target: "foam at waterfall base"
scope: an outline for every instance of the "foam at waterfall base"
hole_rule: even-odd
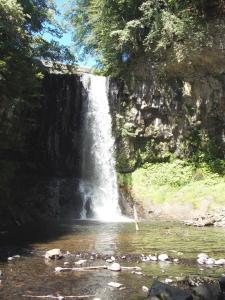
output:
[[[111,215],[110,218],[104,217],[106,218],[99,219],[101,218],[88,218],[90,219],[87,218],[82,220],[89,221],[93,221],[103,223],[133,223],[134,221],[134,220],[126,216],[122,215],[121,216],[117,216],[113,218]]]
[[[118,223],[127,222],[132,222],[132,219],[129,218],[123,215],[118,213],[119,214],[113,214],[107,209],[101,209],[97,212],[95,220],[102,222],[110,222],[110,223],[114,222]]]

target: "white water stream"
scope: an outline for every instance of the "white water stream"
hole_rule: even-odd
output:
[[[108,88],[108,80],[106,77],[84,74],[82,80],[85,92],[84,98],[85,103],[83,113],[84,118],[83,127],[82,163],[82,173],[80,187],[83,203],[83,208],[81,214],[81,219],[92,218],[104,221],[119,221],[122,219],[121,212],[118,201],[119,200],[117,184],[117,178],[115,168],[115,160],[113,155],[114,149],[114,141],[112,134],[111,118],[107,94]]]

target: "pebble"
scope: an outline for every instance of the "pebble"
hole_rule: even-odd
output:
[[[110,282],[107,284],[111,287],[119,288],[123,286],[124,285],[116,282]]]
[[[110,263],[114,262],[110,259],[106,259],[106,262]]]
[[[80,260],[74,263],[77,265],[81,265],[87,262],[87,260]]]
[[[155,256],[149,256],[149,259],[152,261],[157,261],[157,257]]]
[[[14,255],[13,258],[20,258],[22,256],[18,255]]]
[[[90,260],[94,260],[94,256],[92,256],[91,255]],[[96,299],[97,299],[97,298],[96,297]]]
[[[172,283],[174,281],[172,279],[168,278],[166,278],[164,282],[167,284]]]
[[[202,265],[203,263],[204,265],[207,259],[205,258],[201,258],[201,257],[197,259],[198,264]]]
[[[8,257],[8,261],[11,261],[15,259],[12,257]]]
[[[215,263],[215,259],[211,258],[209,258],[206,260],[206,264],[209,265],[213,265]]]
[[[121,267],[120,264],[116,263],[111,263],[113,264],[109,266],[108,269],[112,271],[118,271],[116,272],[121,271]]]
[[[177,276],[176,278],[175,276],[176,281],[180,282],[181,281],[185,281],[186,279],[186,277],[184,276]]]
[[[45,258],[48,259],[59,259],[63,257],[63,255],[60,249],[54,249],[47,251],[45,254]]]
[[[169,259],[169,258],[167,254],[161,254],[158,256],[158,260],[161,261],[165,261]]]
[[[177,263],[178,261],[179,263],[179,259],[175,258],[177,259],[173,259],[173,262]]]
[[[55,267],[55,272],[60,272],[64,269],[62,267]]]
[[[224,265],[225,263],[225,259],[218,259],[220,260],[215,260],[215,265]]]
[[[114,256],[111,256],[111,260],[114,261],[116,260]]]
[[[198,258],[207,259],[209,258],[207,254],[203,253],[199,253],[201,254],[198,254],[197,258],[198,256]]]
[[[69,262],[64,262],[64,265],[69,265]]]
[[[150,292],[149,291],[149,288],[145,286],[142,286],[142,291],[146,293]]]
[[[120,258],[125,259],[126,259],[126,256],[125,255]]]
[[[133,271],[130,273],[137,275],[145,275],[141,272]]]

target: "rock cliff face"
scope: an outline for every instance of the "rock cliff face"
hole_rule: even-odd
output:
[[[214,157],[225,158],[225,47],[225,35],[222,29],[225,23],[219,23],[217,32],[214,37],[213,46],[209,49],[203,49],[197,54],[187,60],[181,60],[165,66],[159,77],[148,60],[140,59],[130,76],[126,76],[125,80],[111,80],[109,89],[117,149],[117,167],[119,172],[128,173],[144,163],[158,160],[163,161],[168,159],[171,155],[179,157],[189,157],[201,152]],[[214,23],[211,29],[213,33],[216,28]]]
[[[84,93],[79,75],[70,75],[50,74],[45,77],[43,85],[43,92],[44,96],[42,101],[41,124],[39,143],[42,147],[43,160],[48,166],[49,172],[55,176],[74,176],[79,177],[80,163],[80,149],[81,137],[82,115],[82,100],[86,98],[82,94]]]
[[[2,179],[0,187],[1,193],[0,210],[1,228],[32,222],[39,220],[55,219],[65,213],[72,212],[75,218],[77,211],[79,216],[80,201],[77,189],[80,169],[80,128],[82,121],[82,103],[85,98],[79,75],[73,75],[47,74],[43,82],[42,96],[39,99],[40,104],[37,112],[35,121],[36,125],[36,131],[32,130],[32,136],[26,136],[27,141],[25,149],[15,150],[0,151],[1,176]]]

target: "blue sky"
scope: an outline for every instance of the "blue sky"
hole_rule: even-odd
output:
[[[72,31],[71,33],[68,28],[68,31],[69,32],[64,33],[62,37],[63,38],[58,39],[54,37],[53,37],[49,34],[44,34],[45,39],[49,40],[49,41],[53,38],[58,41],[59,41],[59,43],[66,46],[70,48],[71,50],[75,55],[76,57],[76,53],[74,53],[73,44]],[[67,1],[65,0],[55,0],[57,5],[58,10],[61,14],[61,16],[58,16],[56,17],[57,21],[62,22],[63,22],[63,16],[64,6],[65,6]],[[85,59],[85,61],[83,61],[77,57],[79,66],[86,67],[93,67],[95,64],[95,58],[94,58],[90,56]]]

